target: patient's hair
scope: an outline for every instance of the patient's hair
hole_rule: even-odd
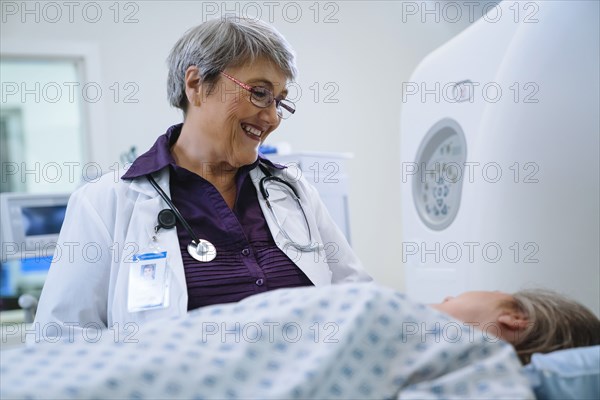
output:
[[[528,316],[529,323],[527,328],[514,345],[523,364],[529,363],[533,353],[547,353],[555,350],[595,345],[600,344],[600,320],[592,312],[582,305],[555,292],[541,289],[531,289],[517,292],[513,294],[517,307]]]

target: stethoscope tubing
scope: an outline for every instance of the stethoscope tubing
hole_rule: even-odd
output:
[[[192,239],[192,243],[196,245],[198,244],[198,237],[177,208],[171,200],[154,179],[149,173],[146,177],[150,183],[159,194],[169,207],[173,211],[177,218],[182,224]]]
[[[274,176],[268,171],[267,167],[260,163],[259,166],[265,176],[259,181],[259,189],[280,231],[289,242],[292,247],[304,252],[309,252],[319,248],[319,244],[312,244],[312,235],[309,222],[301,203],[300,198],[296,190],[292,185],[281,178]],[[305,245],[300,244],[295,242],[283,228],[268,199],[269,195],[266,185],[269,181],[273,181],[283,185],[290,190],[302,214],[308,231],[309,243]],[[146,178],[161,197],[164,200],[191,237],[193,245],[197,246],[201,243],[211,246],[214,251],[214,246],[209,242],[199,238],[185,219],[172,201],[149,173]],[[188,250],[193,258],[200,259],[193,255],[189,247]]]
[[[288,241],[290,245],[298,250],[305,252],[313,251],[319,247],[318,245],[312,243],[312,234],[306,214],[302,206],[300,198],[295,188],[283,179],[272,175],[263,164],[258,164],[265,176],[259,181],[259,188],[264,199],[280,231]],[[303,245],[296,242],[290,237],[281,224],[269,200],[268,201],[269,194],[265,186],[269,181],[273,181],[283,185],[291,191],[298,206],[303,216],[307,228],[309,240],[308,244]]]

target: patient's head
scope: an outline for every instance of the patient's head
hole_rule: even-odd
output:
[[[467,292],[455,297],[448,297],[440,304],[431,306],[467,323],[477,323],[479,328],[487,326],[486,332],[496,335],[514,346],[523,364],[529,363],[532,353],[547,353],[555,350],[600,344],[600,320],[590,311],[580,304],[551,291],[537,289],[520,291],[512,295],[500,292]]]

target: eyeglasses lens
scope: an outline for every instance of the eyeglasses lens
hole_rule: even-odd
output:
[[[295,112],[295,105],[290,101],[284,99],[278,100],[274,99],[273,94],[268,90],[264,88],[260,87],[254,87],[251,92],[251,99],[252,103],[258,107],[263,108],[268,108],[275,100],[277,113],[281,118],[286,119],[290,116]]]

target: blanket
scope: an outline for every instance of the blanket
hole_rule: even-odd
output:
[[[241,302],[207,307],[190,312],[185,318],[155,321],[140,327],[133,325],[98,331],[91,327],[55,343],[51,333],[57,326],[29,328],[26,335],[40,335],[36,339],[40,344],[2,352],[0,363],[1,384],[0,395],[1,399],[78,399],[111,398],[149,399],[182,398],[332,399],[355,398],[375,399],[534,398],[513,348],[508,344],[422,304],[413,302],[397,291],[370,283],[276,290],[249,297]]]

